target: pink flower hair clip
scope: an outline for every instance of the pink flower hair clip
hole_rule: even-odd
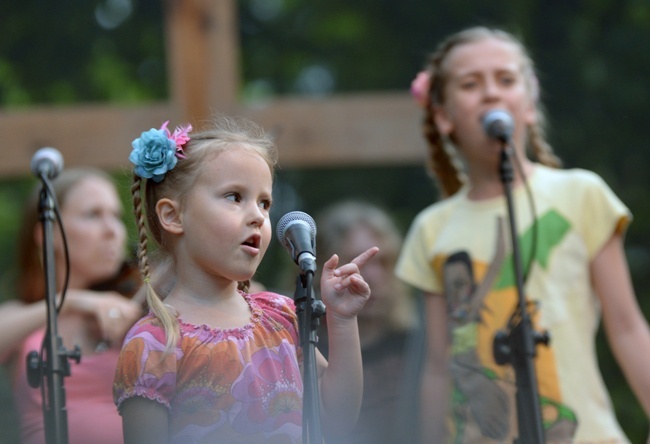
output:
[[[425,71],[420,71],[412,82],[410,89],[411,94],[419,106],[426,109],[429,105],[429,92],[430,88],[431,76],[429,72]]]
[[[185,145],[190,139],[189,133],[192,129],[192,125],[188,124],[184,126],[177,126],[172,134],[167,127],[169,121],[167,121],[161,126],[160,130],[165,131],[167,137],[174,142],[176,146],[176,150],[175,154],[177,158],[184,159],[185,157],[183,150]]]

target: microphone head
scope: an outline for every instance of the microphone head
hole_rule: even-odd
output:
[[[44,174],[51,179],[55,178],[63,169],[64,162],[61,153],[53,147],[45,147],[38,150],[31,159],[30,168],[33,174],[37,176]]]
[[[514,122],[512,116],[507,111],[499,109],[494,109],[485,113],[482,118],[482,125],[485,132],[488,136],[505,142],[509,140],[514,130]]]
[[[301,211],[294,211],[286,214],[280,219],[277,225],[277,236],[282,245],[291,251],[293,248],[289,241],[288,237],[286,235],[288,229],[295,224],[302,224],[308,227],[312,246],[315,242],[316,230],[316,226],[315,222],[311,216]]]

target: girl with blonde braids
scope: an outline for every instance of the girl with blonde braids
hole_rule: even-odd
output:
[[[190,133],[191,126],[178,128],[172,133],[165,126],[144,132],[134,143],[130,159],[134,166],[133,198],[139,235],[139,265],[148,289],[147,299],[151,311],[128,332],[119,358],[114,385],[114,399],[123,418],[125,443],[247,442],[300,442],[302,435],[302,385],[296,313],[292,299],[270,292],[248,293],[248,282],[253,276],[271,240],[270,214],[273,174],[278,155],[272,140],[261,128],[246,120],[221,117],[206,131]],[[323,435],[333,439],[350,431],[356,420],[361,403],[362,377],[357,315],[370,295],[370,289],[358,271],[378,250],[372,247],[342,266],[335,254],[322,267],[321,294],[327,306],[330,349],[329,363],[317,352],[318,379],[321,390],[321,415]],[[159,253],[172,266],[159,278],[151,275],[147,245],[148,231],[159,248]]]
[[[520,41],[502,30],[474,27],[455,34],[443,41],[412,85],[412,92],[424,111],[424,134],[430,145],[429,165],[444,198],[421,212],[412,224],[395,270],[400,278],[425,292],[428,346],[423,382],[422,419],[424,442],[485,443],[512,443],[518,436],[515,374],[511,365],[497,365],[493,355],[493,338],[498,331],[506,329],[518,303],[506,204],[500,170],[502,143],[486,135],[481,120],[488,111],[499,109],[510,113],[514,123],[511,159],[514,166],[513,198],[525,278],[524,294],[532,304],[531,316],[535,330],[550,332],[551,345],[536,347],[535,365],[546,443],[627,443],[616,417],[597,364],[594,343],[601,315],[613,352],[646,413],[650,413],[650,330],[637,304],[624,253],[623,236],[632,215],[598,175],[581,169],[564,170],[545,139],[538,84],[532,61]],[[529,148],[535,161],[526,157]]]

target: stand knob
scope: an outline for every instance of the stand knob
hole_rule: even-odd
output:
[[[35,351],[32,351],[27,355],[26,360],[27,374],[28,384],[33,388],[37,388],[41,385],[42,368],[41,359],[40,361],[39,353]]]
[[[509,340],[509,334],[502,330],[496,332],[493,343],[493,355],[496,363],[500,365],[504,365],[510,362],[512,353],[512,349]]]
[[[548,346],[550,342],[551,338],[550,334],[547,330],[542,332],[534,332],[534,340],[536,344],[542,344],[546,346]]]
[[[73,351],[68,351],[67,354],[68,359],[72,360],[79,364],[81,359],[81,350],[79,346],[77,345],[76,344]]]

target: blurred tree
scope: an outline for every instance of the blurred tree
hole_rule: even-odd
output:
[[[7,108],[23,107],[32,104],[67,104],[81,102],[103,101],[129,103],[166,97],[166,77],[162,12],[161,3],[156,1],[110,0],[84,2],[66,1],[25,0],[18,2],[5,2],[0,20],[3,37],[0,41],[0,106]]]

